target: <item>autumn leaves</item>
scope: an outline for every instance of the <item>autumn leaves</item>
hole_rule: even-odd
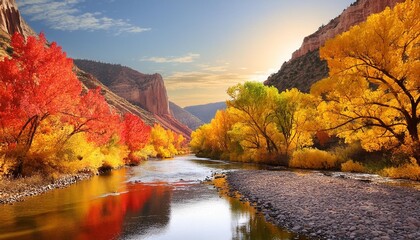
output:
[[[312,86],[311,94],[301,93],[294,89],[279,94],[276,89],[252,81],[232,87],[228,91],[230,98],[227,110],[219,112],[210,124],[205,125],[193,133],[191,145],[193,150],[202,155],[221,157],[226,159],[247,161],[290,160],[296,151],[312,152],[303,148],[311,146],[316,133],[322,131],[342,139],[347,143],[360,142],[365,151],[382,151],[396,153],[413,162],[420,162],[420,147],[419,134],[420,114],[419,110],[420,96],[420,0],[409,0],[391,9],[387,9],[382,13],[369,17],[366,22],[354,27],[349,31],[327,42],[320,52],[323,59],[327,60],[331,76]]]
[[[151,145],[152,128],[144,123],[138,116],[128,113],[122,117],[108,105],[101,93],[100,89],[88,90],[82,90],[82,85],[73,72],[73,64],[55,43],[49,44],[42,34],[38,37],[29,37],[25,40],[21,35],[17,34],[12,37],[11,46],[13,50],[12,56],[0,61],[0,175],[8,174],[14,176],[29,175],[36,171],[47,174],[51,174],[82,171],[96,172],[99,167],[116,167],[126,164],[137,164],[149,155],[158,154],[160,150],[168,148],[168,142],[165,146],[159,145],[155,146]],[[179,147],[164,157],[171,156],[181,148],[181,143],[172,143],[172,148]],[[184,140],[175,133],[171,133],[173,141]],[[145,153],[144,149],[147,144],[152,151]]]
[[[190,144],[193,151],[205,156],[218,157],[225,159],[241,161],[250,161],[280,163],[286,163],[289,156],[294,150],[312,145],[312,133],[314,126],[315,97],[302,93],[295,89],[279,93],[276,88],[265,86],[261,83],[253,82],[247,82],[243,84],[239,84],[228,89],[228,93],[231,98],[227,103],[228,107],[226,110],[218,111],[212,122],[201,127],[192,134],[192,140]]]

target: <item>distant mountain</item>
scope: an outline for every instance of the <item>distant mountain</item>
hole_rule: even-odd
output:
[[[84,71],[93,75],[113,92],[117,95],[127,100],[131,103],[144,109],[151,113],[155,119],[165,127],[182,134],[187,138],[189,138],[192,131],[187,126],[176,119],[170,112],[169,107],[169,103],[166,90],[162,76],[159,74],[144,74],[130,68],[116,64],[103,63],[89,60],[79,60],[74,60],[75,65]]]
[[[195,130],[200,126],[204,124],[200,119],[193,115],[189,112],[172,102],[169,102],[169,106],[171,114],[179,121],[184,124],[188,126],[191,130]]]
[[[218,103],[213,103],[201,105],[189,106],[184,108],[184,109],[200,119],[202,121],[205,123],[209,123],[214,117],[217,111],[217,110],[226,109],[226,103],[224,102],[216,102]]]
[[[295,88],[308,93],[311,85],[316,82],[328,76],[328,67],[326,62],[320,59],[319,54],[319,48],[329,39],[348,30],[353,26],[366,20],[369,15],[383,11],[387,6],[392,7],[405,0],[358,0],[346,9],[337,17],[333,19],[326,25],[321,27],[314,33],[304,38],[302,45],[299,49],[294,52],[291,59],[283,64],[278,72],[271,75],[264,83],[265,85],[274,86],[281,91],[288,89]]]

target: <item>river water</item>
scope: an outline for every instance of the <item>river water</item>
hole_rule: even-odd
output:
[[[220,196],[214,186],[199,183],[214,172],[226,170],[244,169],[248,168],[255,169],[255,165],[240,164],[199,158],[191,155],[178,157],[168,160],[151,160],[143,162],[140,166],[113,171],[104,175],[96,176],[89,180],[80,182],[65,189],[57,189],[42,195],[29,198],[25,201],[11,205],[0,206],[0,239],[161,239],[197,239],[202,240],[209,239],[213,240],[234,239],[304,239],[266,222],[263,217],[248,205],[240,202],[236,199],[225,196]]]

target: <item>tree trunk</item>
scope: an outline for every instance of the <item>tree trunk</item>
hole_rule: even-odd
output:
[[[23,156],[19,156],[18,158],[17,156],[17,164],[15,168],[12,172],[13,179],[14,178],[18,178],[22,176],[23,168],[23,161],[24,157]]]
[[[35,117],[30,118],[26,124],[23,127],[18,137],[18,144],[21,144],[22,147],[16,158],[16,164],[15,168],[12,172],[12,176],[15,178],[21,177],[23,172],[23,168],[24,160],[31,147],[35,135],[40,123],[40,120],[38,116],[33,116]],[[27,130],[27,134],[25,134],[27,126],[28,128],[29,126],[29,130]]]

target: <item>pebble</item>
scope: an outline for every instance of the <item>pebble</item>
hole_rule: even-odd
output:
[[[226,173],[226,177],[232,192],[238,191],[244,200],[249,200],[255,204],[256,209],[265,213],[266,218],[271,219],[275,224],[295,232],[303,233],[310,238],[321,239],[373,239],[377,240],[398,239],[419,239],[420,215],[419,201],[420,197],[420,189],[375,183],[368,183],[346,178],[336,178],[314,173],[298,174],[286,171],[246,170]]]
[[[63,188],[80,181],[88,179],[92,177],[92,174],[82,173],[77,175],[67,175],[57,180],[51,184],[49,183],[45,185],[36,186],[32,186],[28,188],[23,192],[11,192],[9,193],[1,192],[0,199],[0,204],[11,204],[23,201],[27,197],[39,195],[51,190],[59,188]]]

